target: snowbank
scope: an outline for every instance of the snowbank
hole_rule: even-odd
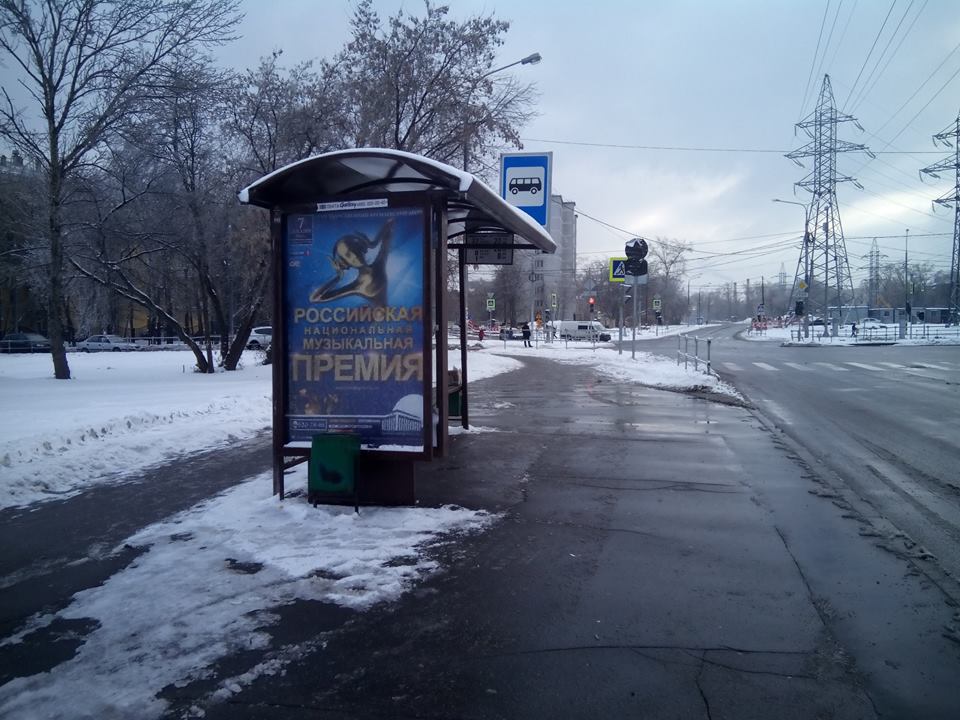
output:
[[[415,582],[438,569],[424,550],[457,534],[480,532],[496,520],[496,515],[459,508],[364,508],[356,515],[352,508],[312,507],[301,497],[278,502],[271,494],[271,477],[265,473],[165,521],[147,527],[121,543],[148,548],[145,553],[100,586],[78,593],[68,607],[56,614],[34,618],[26,628],[3,643],[18,644],[25,635],[58,619],[93,619],[98,623],[71,659],[47,672],[13,680],[0,688],[0,716],[57,718],[92,717],[157,717],[167,705],[154,695],[170,684],[182,686],[209,673],[209,666],[225,656],[247,649],[266,649],[268,659],[240,676],[221,679],[213,696],[223,699],[261,675],[279,673],[305,647],[273,647],[267,629],[276,619],[268,610],[298,600],[327,601],[359,611],[397,598]],[[305,469],[301,465],[290,486],[306,486]]]
[[[685,391],[696,390],[707,390],[742,400],[742,396],[731,386],[715,376],[693,370],[692,365],[685,369],[673,359],[645,352],[637,352],[635,361],[627,349],[620,355],[617,350],[601,344],[594,350],[589,343],[569,343],[567,348],[561,341],[536,348],[524,348],[518,343],[509,343],[505,350],[501,344],[488,352],[520,357],[524,356],[545,358],[568,364],[588,366],[609,377],[619,380],[657,388]]]

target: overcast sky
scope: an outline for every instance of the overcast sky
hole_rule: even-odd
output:
[[[633,1],[491,0],[450,3],[455,18],[489,12],[512,23],[499,59],[503,65],[537,51],[543,55],[541,64],[516,67],[516,76],[536,83],[540,93],[539,116],[523,132],[526,150],[554,152],[554,188],[581,211],[578,227],[580,261],[622,253],[625,235],[588,218],[586,214],[639,235],[691,241],[696,251],[690,267],[694,285],[777,276],[783,264],[792,282],[804,218],[801,207],[771,203],[772,197],[806,202],[809,195],[792,187],[808,172],[782,155],[807,139],[794,133],[794,123],[812,111],[825,72],[830,74],[838,107],[856,116],[866,131],[861,133],[850,123],[841,125],[839,137],[879,150],[920,151],[933,154],[883,154],[871,162],[861,153],[839,156],[838,171],[858,177],[865,190],[846,183],[837,188],[850,263],[857,280],[874,235],[890,259],[902,259],[904,230],[910,229],[911,257],[949,269],[953,227],[952,210],[931,211],[931,200],[950,189],[954,179],[921,183],[917,171],[948,153],[934,148],[930,137],[956,120],[960,104],[960,3],[955,0]],[[334,0],[259,0],[246,3],[241,39],[222,53],[225,60],[236,67],[250,66],[273,49],[283,48],[286,63],[332,55],[346,40],[353,3]],[[650,150],[566,144],[559,142],[738,149],[734,152]],[[420,1],[383,0],[375,4],[383,18],[401,9],[421,13]],[[812,72],[814,76],[804,104],[804,93]],[[746,255],[707,255],[746,251]]]

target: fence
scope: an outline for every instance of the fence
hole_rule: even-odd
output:
[[[955,325],[951,326],[915,323],[907,325],[905,338],[927,340],[945,338],[960,339],[960,326]],[[899,326],[869,326],[860,327],[857,338],[858,342],[893,342],[900,339]]]
[[[700,364],[704,365],[704,371],[709,375],[716,375],[712,369],[711,356],[711,338],[703,339],[695,336],[683,335],[679,335],[678,340],[677,363],[679,367],[682,359],[685,370],[692,361],[695,371],[700,370]],[[706,351],[706,358],[700,358],[700,349],[701,343],[705,343]],[[694,341],[694,350],[692,354],[690,351],[689,343],[691,339]]]

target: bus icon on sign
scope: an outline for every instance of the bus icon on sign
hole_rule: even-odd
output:
[[[509,181],[508,188],[511,194],[516,195],[520,192],[528,192],[533,195],[542,191],[542,180],[538,177],[514,177]]]

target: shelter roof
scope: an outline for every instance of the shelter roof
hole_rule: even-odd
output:
[[[238,193],[240,202],[270,209],[334,199],[352,200],[376,194],[431,191],[445,197],[448,213],[449,238],[462,237],[465,233],[474,236],[513,234],[515,246],[522,240],[537,249],[551,253],[556,250],[556,244],[546,230],[526,214],[506,202],[474,175],[423,156],[390,149],[361,148],[331,152],[294,162],[259,179]]]

